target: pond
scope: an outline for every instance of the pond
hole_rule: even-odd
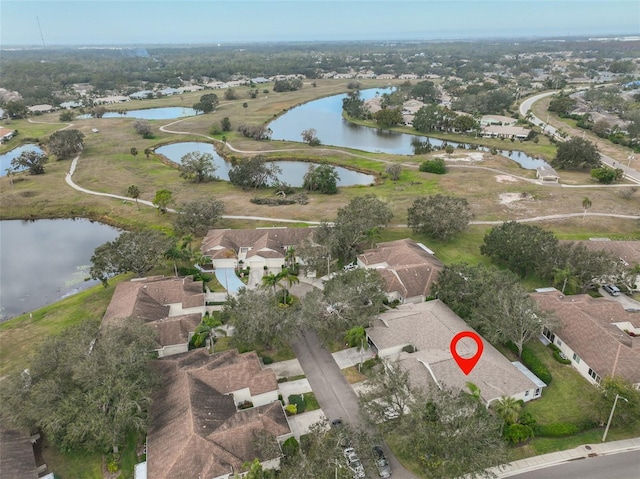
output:
[[[0,155],[0,176],[6,176],[6,170],[11,168],[11,161],[21,155],[22,152],[29,151],[35,151],[39,153],[43,153],[43,150],[35,144],[26,144],[19,147],[15,148],[4,154]]]
[[[175,163],[180,164],[183,156],[191,152],[208,153],[212,155],[217,168],[215,174],[219,179],[229,181],[229,171],[232,167],[231,163],[224,160],[215,150],[212,144],[201,142],[181,142],[160,147],[156,149],[156,153],[162,154]],[[317,163],[313,163],[298,161],[276,161],[268,163],[277,165],[283,172],[279,175],[279,180],[285,182],[291,186],[296,187],[301,187],[303,183],[303,178],[310,165],[317,165]],[[341,187],[360,185],[369,185],[375,182],[375,176],[335,166],[340,178],[337,184]]]
[[[301,131],[311,128],[315,129],[318,138],[323,144],[356,149],[376,153],[387,153],[401,155],[414,155],[414,149],[411,141],[417,138],[424,141],[427,137],[395,132],[357,125],[349,122],[342,117],[342,100],[348,95],[342,94],[320,99],[298,106],[283,114],[268,125],[272,132],[272,140],[302,142]],[[547,164],[542,160],[533,158],[522,152],[508,149],[499,152],[516,162],[526,169],[534,169]],[[366,89],[360,92],[360,97],[366,100],[382,94],[391,92],[391,89]],[[444,142],[440,139],[428,137],[431,144],[436,147],[442,146]],[[459,143],[448,141],[447,143],[455,147],[459,147]],[[490,151],[485,147],[477,147],[482,151]],[[473,143],[473,138],[469,137],[469,143]]]
[[[117,237],[121,231],[110,226],[84,219],[57,219],[28,221],[16,220],[0,221],[0,321],[37,309],[98,283],[98,281],[85,281],[90,267],[90,259],[96,247]]]
[[[102,118],[130,118],[152,120],[165,120],[174,119],[192,116],[196,116],[197,112],[193,108],[187,107],[162,107],[160,108],[156,108],[135,110],[123,111],[121,113],[112,111],[106,112]],[[86,119],[91,118],[91,114],[84,114],[77,117],[79,119]]]

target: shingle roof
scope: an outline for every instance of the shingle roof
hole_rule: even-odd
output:
[[[597,240],[575,241],[563,240],[559,243],[581,244],[591,251],[598,251],[603,250],[608,251],[615,255],[615,257],[622,259],[629,265],[640,264],[640,241],[612,241],[604,239],[602,240]]]
[[[155,398],[151,413],[151,423],[147,443],[147,459],[149,476],[155,479],[192,478],[210,478],[233,472],[239,472],[243,464],[256,458],[262,461],[274,458],[266,457],[257,449],[253,440],[261,430],[275,438],[291,433],[286,417],[279,401],[245,410],[237,411],[232,396],[222,392],[224,388],[216,381],[218,370],[228,368],[228,363],[243,364],[247,371],[242,377],[249,378],[256,362],[260,368],[258,357],[254,354],[240,354],[234,350],[210,356],[203,350],[197,350],[156,361],[164,376],[164,385]],[[276,389],[277,385],[274,373],[269,371]]]
[[[37,479],[38,477],[33,447],[28,435],[14,430],[10,430],[0,427],[0,474],[3,479]]]
[[[440,300],[436,300],[415,304],[405,304],[381,314],[367,330],[368,335],[379,350],[401,345],[412,345],[418,350],[413,353],[402,352],[399,358],[403,367],[409,371],[412,384],[424,387],[433,383],[433,379],[426,365],[428,364],[436,381],[451,387],[466,389],[466,383],[470,381],[480,388],[482,397],[487,402],[498,397],[515,395],[536,388],[535,384],[525,376],[505,357],[489,343],[483,340],[484,351],[477,365],[469,375],[464,375],[452,357],[450,351],[450,343],[454,336],[460,331],[474,331],[470,327]],[[465,338],[457,343],[457,353],[463,357],[472,357],[478,348],[473,340]]]
[[[158,341],[161,346],[167,346],[187,343],[189,340],[189,333],[195,331],[202,319],[201,313],[193,313],[191,314],[183,315],[172,317],[167,317],[147,323],[147,325],[157,331],[158,335]]]
[[[635,327],[640,327],[640,317],[635,313],[625,311],[621,304],[602,298],[593,298],[586,294],[565,296],[557,291],[531,293],[542,309],[554,312],[562,325],[556,333],[582,360],[602,378],[616,374],[634,383],[640,383],[640,338],[631,338],[613,323],[629,322]]]
[[[203,241],[201,249],[202,253],[215,259],[234,257],[238,254],[241,247],[252,248],[247,254],[248,258],[258,254],[264,257],[284,257],[286,247],[299,244],[305,239],[310,237],[314,230],[310,228],[266,228],[262,229],[213,229],[209,231]]]
[[[390,293],[397,292],[404,298],[428,295],[430,287],[443,267],[442,262],[416,242],[410,239],[404,239],[379,244],[376,248],[367,250],[362,254],[357,259],[367,267],[377,269],[385,281],[386,291]]]
[[[204,306],[204,295],[201,281],[193,281],[193,277],[173,278],[166,278],[162,277],[122,282],[117,285],[110,303],[103,317],[103,325],[108,324],[117,319],[133,317],[149,321],[159,320],[169,316],[169,308],[168,304],[181,303],[183,308],[188,308],[200,306]]]

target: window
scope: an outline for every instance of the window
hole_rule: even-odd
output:
[[[573,359],[578,365],[580,362],[580,357],[575,353],[573,353]]]
[[[249,249],[248,247],[240,247],[240,253],[246,253],[250,250]]]
[[[593,379],[599,384],[601,381],[601,379],[595,371],[590,368],[589,368],[588,372],[590,376]]]
[[[529,395],[529,391],[528,389],[525,393],[525,397],[527,397]]]
[[[558,338],[557,337],[556,342],[557,346],[561,347],[562,345],[562,341]]]

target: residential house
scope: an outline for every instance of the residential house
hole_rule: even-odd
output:
[[[203,255],[211,260],[214,268],[236,268],[241,265],[255,269],[283,268],[289,247],[295,247],[313,235],[313,228],[287,228],[277,227],[275,228],[238,229],[213,229],[209,231],[203,240],[201,250]]]
[[[560,322],[560,326],[552,330],[545,329],[543,333],[548,340],[556,345],[571,362],[572,366],[591,383],[598,384],[607,376],[619,376],[634,384],[640,389],[640,316],[636,313],[625,311],[620,303],[603,298],[593,298],[586,294],[566,296],[553,288],[546,288],[531,295],[543,310],[553,312]]]
[[[536,168],[536,177],[544,183],[558,183],[560,178],[558,173],[552,167],[548,165],[544,165]]]
[[[624,266],[633,268],[640,265],[640,241],[621,241],[617,240],[613,241],[607,238],[591,238],[593,239],[582,241],[575,241],[561,240],[560,243],[569,243],[580,244],[584,246],[589,250],[596,251],[604,250],[609,252],[615,256]],[[633,291],[640,291],[640,273],[635,277],[635,283],[630,285]]]
[[[163,376],[163,387],[155,396],[150,415],[151,421],[147,439],[147,470],[149,478],[158,479],[188,478],[227,479],[242,471],[243,464],[258,458],[265,469],[278,467],[281,454],[269,455],[256,446],[255,439],[261,435],[269,439],[278,451],[281,443],[293,435],[278,396],[278,383],[272,370],[263,368],[255,352],[240,354],[234,349],[210,356],[203,348],[156,361]]]
[[[181,93],[179,89],[169,87],[162,89],[158,92],[162,95],[165,96],[171,96],[175,94],[179,94]]]
[[[93,101],[94,105],[108,104],[121,103],[129,101],[130,99],[129,97],[120,95],[113,95],[111,96],[102,97],[94,98]]]
[[[47,104],[41,104],[37,105],[29,106],[28,109],[29,112],[37,114],[48,113],[55,110],[55,109],[56,108],[51,105]]]
[[[33,445],[28,434],[0,427],[0,474],[3,479],[37,479],[38,475],[34,453]]]
[[[492,125],[483,126],[481,132],[483,137],[488,138],[500,138],[513,139],[526,140],[531,132],[531,130],[522,127],[512,126],[496,125],[492,124]]]
[[[263,77],[256,77],[251,79],[251,82],[255,84],[263,84],[268,83],[271,81],[267,78]],[[285,78],[283,78],[276,78],[276,80],[281,80]]]
[[[450,352],[450,344],[455,335],[463,331],[474,331],[468,325],[440,300],[435,300],[414,304],[404,304],[378,315],[366,331],[368,342],[373,350],[382,358],[388,361],[398,360],[401,367],[408,372],[411,386],[426,389],[433,387],[449,387],[466,391],[469,381],[479,388],[482,400],[487,404],[502,397],[512,397],[518,400],[528,401],[540,397],[545,384],[529,371],[517,362],[512,363],[489,343],[483,340],[483,353],[473,370],[466,376],[459,367]],[[462,357],[473,357],[478,349],[475,341],[469,338],[463,338],[457,344],[456,351]]]
[[[2,127],[0,127],[0,143],[4,143],[8,141],[15,136],[16,132],[15,130],[10,129]]]
[[[199,91],[204,90],[204,87],[200,85],[188,85],[181,87],[177,90],[180,90],[180,93],[186,93]]]
[[[142,90],[133,93],[129,95],[130,100],[131,99],[140,100],[144,99],[153,98],[154,96],[154,92],[150,90]]]
[[[157,350],[159,357],[163,357],[188,351],[188,344],[196,328],[200,323],[205,312],[205,302],[202,281],[193,281],[193,277],[152,277],[118,283],[102,321],[103,326],[116,324],[129,318],[141,319],[151,328],[157,332],[159,346]]]
[[[516,124],[517,120],[513,118],[500,115],[483,115],[480,120],[481,126],[498,125],[508,126],[512,126]]]
[[[83,106],[82,102],[76,101],[68,101],[60,104],[60,108],[69,109],[79,108]]]
[[[357,256],[357,263],[359,267],[377,270],[385,281],[385,290],[390,301],[398,300],[402,303],[416,303],[424,301],[426,296],[430,296],[430,289],[443,267],[442,262],[435,257],[434,253],[425,246],[410,239],[402,239],[378,244],[376,248],[370,249]]]

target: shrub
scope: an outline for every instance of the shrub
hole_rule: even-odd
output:
[[[253,407],[253,403],[251,401],[245,400],[238,404],[237,408],[240,410],[252,408]]]
[[[572,435],[576,434],[580,432],[580,428],[576,425],[572,423],[553,423],[546,425],[540,425],[536,426],[535,433],[536,436],[547,437],[563,437]]]
[[[287,414],[288,415],[293,415],[297,414],[297,406],[294,404],[290,404],[284,407]]]
[[[560,363],[563,364],[567,365],[571,364],[571,360],[570,360],[567,358],[563,359],[560,355],[560,351],[554,351],[553,354],[554,359]]]
[[[290,405],[292,404],[296,406],[296,409],[298,413],[302,413],[304,412],[306,408],[306,404],[302,396],[300,395],[291,395],[288,397],[288,401]]]
[[[285,457],[292,457],[296,455],[300,447],[298,441],[293,437],[289,437],[282,445],[282,451]]]
[[[274,362],[272,358],[267,356],[263,356],[262,359],[263,364],[266,365],[272,364]]]
[[[535,436],[532,428],[528,426],[521,424],[516,423],[507,426],[504,430],[504,436],[505,440],[513,444],[521,443]]]
[[[551,371],[543,364],[532,350],[525,346],[522,351],[522,354],[520,359],[523,364],[534,373],[537,377],[548,385],[551,383],[552,379]],[[519,353],[518,352],[517,348],[513,342],[510,341],[506,343],[506,347],[511,350],[515,354]]]
[[[444,174],[447,172],[447,168],[445,162],[443,158],[433,158],[435,159],[423,161],[418,169],[422,172],[426,172],[436,174]]]
[[[416,352],[417,349],[412,345],[408,345],[404,347],[403,346],[402,351],[408,353],[412,353]]]

